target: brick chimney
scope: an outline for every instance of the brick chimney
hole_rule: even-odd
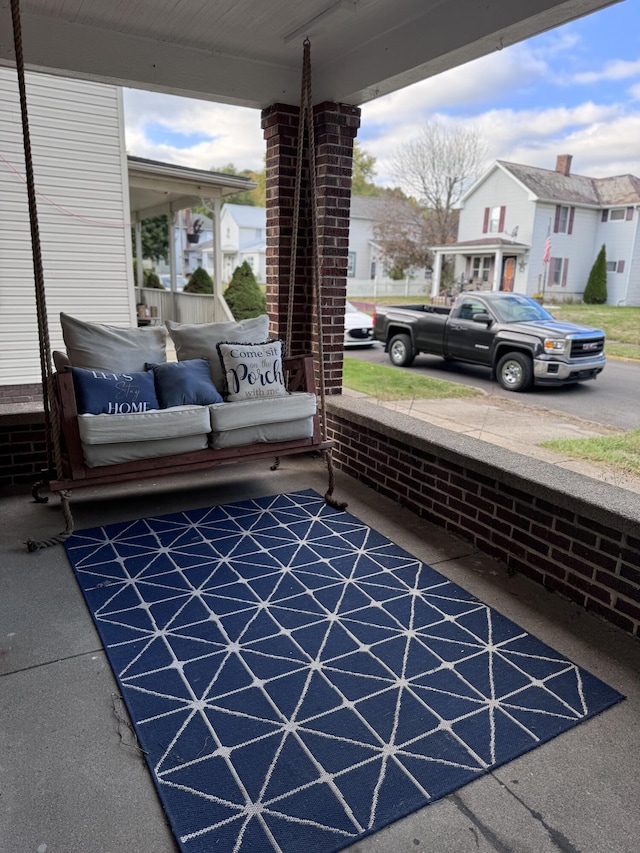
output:
[[[571,167],[572,159],[572,155],[565,154],[563,155],[558,155],[557,158],[556,167],[555,171],[560,173],[566,176],[569,176]]]

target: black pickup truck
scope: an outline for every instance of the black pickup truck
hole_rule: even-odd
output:
[[[603,370],[606,361],[604,353],[605,335],[602,330],[558,321],[535,300],[520,294],[500,292],[470,292],[459,295],[451,308],[429,305],[388,306],[377,304],[373,319],[375,339],[384,343],[392,364],[409,367],[418,353],[436,354],[450,360],[489,366],[503,389],[523,392],[532,385],[560,385],[594,379]]]

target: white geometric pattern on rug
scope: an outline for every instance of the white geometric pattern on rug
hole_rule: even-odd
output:
[[[328,507],[314,491],[304,491],[77,532],[65,546],[104,643],[176,837],[183,851],[336,851],[535,746],[620,699],[620,695],[349,514]]]

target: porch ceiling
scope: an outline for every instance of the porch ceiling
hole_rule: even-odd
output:
[[[275,103],[299,103],[301,46],[306,35],[312,40],[314,102],[330,101],[357,105],[606,6],[618,0],[438,0],[245,0],[139,0],[129,3],[94,0],[20,0],[25,64],[29,69],[259,108]],[[0,64],[13,65],[15,61],[9,0],[1,0],[0,11]]]
[[[128,163],[130,210],[142,219],[166,213],[170,205],[175,211],[198,205],[241,191],[255,189],[256,183],[247,178],[174,165],[128,156]]]

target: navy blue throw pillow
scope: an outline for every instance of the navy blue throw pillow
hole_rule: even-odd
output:
[[[223,398],[218,391],[211,378],[209,360],[205,358],[157,364],[147,366],[152,372],[155,379],[156,392],[161,408],[185,405],[206,405],[223,402]]]
[[[120,373],[111,373],[104,371],[72,367],[72,372],[78,413],[83,414],[125,414],[148,411],[159,408],[152,375],[144,372]]]

